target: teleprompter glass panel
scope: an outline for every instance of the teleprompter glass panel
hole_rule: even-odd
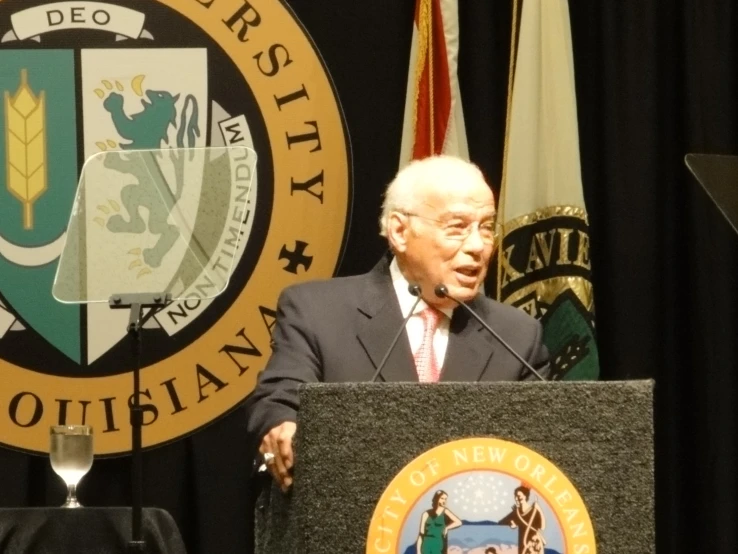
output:
[[[256,168],[256,154],[251,148],[223,147],[101,152],[89,158],[82,171],[52,291],[58,301],[68,303],[107,302],[112,295],[135,294],[171,294],[173,300],[181,298],[185,291],[196,285],[200,298],[213,298],[224,290],[229,280],[241,231],[249,191]]]

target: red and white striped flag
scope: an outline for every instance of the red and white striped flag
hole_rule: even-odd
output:
[[[400,168],[412,160],[438,154],[455,155],[468,160],[468,150],[462,105],[457,76],[457,64],[459,40],[458,11],[458,0],[416,0],[416,5],[410,61],[400,161]]]

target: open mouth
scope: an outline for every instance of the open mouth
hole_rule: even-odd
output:
[[[476,284],[482,268],[470,266],[464,266],[455,269],[456,276],[460,284]]]

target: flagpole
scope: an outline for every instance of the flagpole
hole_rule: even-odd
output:
[[[518,20],[519,5],[518,0],[513,0],[510,55],[508,81],[506,110],[505,135],[503,149],[503,155],[502,172],[498,202],[497,221],[504,223],[504,210],[505,192],[507,184],[507,164],[511,114],[512,110],[512,105],[517,48]],[[504,237],[504,226],[503,231],[499,239],[499,243],[497,247],[497,293],[496,298],[501,301],[502,273],[502,252],[501,248]]]

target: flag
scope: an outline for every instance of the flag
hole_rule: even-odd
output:
[[[503,233],[498,254],[498,300],[522,308],[541,321],[544,328],[544,341],[551,354],[553,379],[596,379],[600,373],[594,327],[594,309],[589,248],[589,227],[582,189],[572,44],[567,0],[523,0],[516,51],[512,68],[512,93],[508,103],[508,115],[499,216]],[[515,19],[512,45],[515,49]]]
[[[468,150],[461,99],[457,75],[457,64],[459,41],[458,10],[458,0],[416,0],[416,4],[409,70],[400,162],[400,168],[412,160],[439,154],[455,155],[468,161]]]

